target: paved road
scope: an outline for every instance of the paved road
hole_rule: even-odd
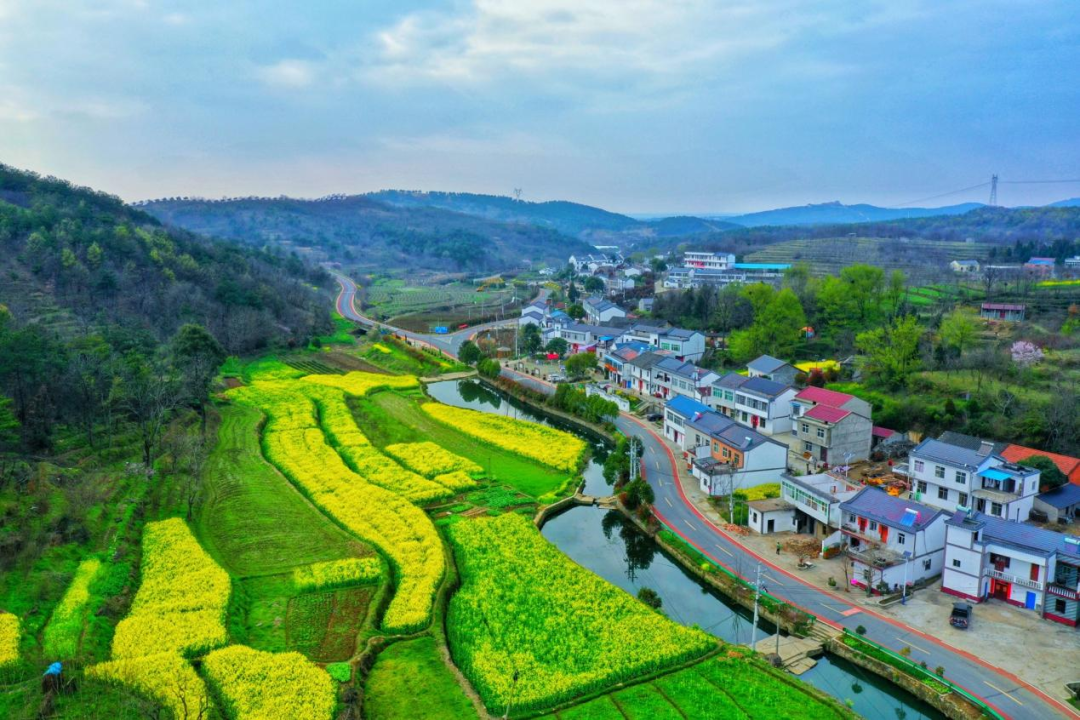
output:
[[[1022,720],[1076,717],[1065,705],[1050,698],[1011,675],[917,630],[848,602],[834,594],[806,583],[800,578],[754,554],[722,531],[697,510],[688,495],[699,490],[683,487],[675,478],[676,458],[662,438],[644,422],[624,415],[616,423],[621,432],[641,438],[644,446],[643,462],[646,476],[656,495],[654,509],[669,527],[716,562],[753,581],[758,563],[762,565],[762,582],[769,593],[809,612],[828,624],[853,630],[860,625],[866,627],[866,637],[897,651],[906,646],[911,648],[913,660],[926,662],[930,669],[943,666],[948,679],[991,704],[1004,716]],[[970,632],[993,632],[992,628],[975,626]]]
[[[989,703],[1002,715],[1017,720],[1043,720],[1080,717],[1065,704],[1046,695],[1016,677],[942,641],[807,583],[764,557],[758,556],[729,536],[700,513],[689,496],[700,492],[694,487],[685,488],[677,479],[677,459],[663,439],[651,425],[625,414],[615,422],[620,432],[641,438],[644,448],[643,462],[646,478],[655,491],[654,509],[664,522],[684,539],[716,562],[752,582],[759,562],[762,567],[762,582],[769,593],[816,616],[819,620],[835,627],[853,630],[860,625],[866,627],[866,637],[893,650],[910,647],[912,660],[926,662],[929,668],[944,667],[947,679]],[[351,304],[357,288],[348,277],[334,273],[343,288],[337,300],[338,312],[343,316],[365,324],[383,327],[454,354],[463,342],[480,330],[497,325],[492,323],[444,336],[411,333],[374,321],[359,314]],[[504,368],[502,374],[540,392],[552,393],[554,385]],[[970,632],[993,632],[976,625]]]

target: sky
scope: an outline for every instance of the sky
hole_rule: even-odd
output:
[[[138,200],[174,196],[317,196],[394,188],[509,194],[518,187],[526,200],[566,199],[629,213],[741,212],[828,201],[939,205],[988,199],[987,187],[935,198],[1001,176],[1001,204],[1038,204],[1080,195],[1080,184],[1009,184],[1004,181],[1080,179],[1080,17],[1076,0],[470,0],[450,1],[322,0],[300,3],[237,0],[0,0],[0,161]]]

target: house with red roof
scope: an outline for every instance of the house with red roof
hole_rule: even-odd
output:
[[[1004,459],[1014,463],[1022,464],[1022,461],[1032,456],[1041,456],[1049,458],[1067,478],[1071,483],[1080,485],[1080,458],[1073,457],[1049,452],[1018,445],[1010,444],[1000,454]]]
[[[807,387],[795,395],[792,401],[792,436],[790,446],[793,467],[805,466],[807,472],[813,472],[830,467],[868,459],[871,450],[873,434],[871,407],[867,402],[849,394],[816,387]]]

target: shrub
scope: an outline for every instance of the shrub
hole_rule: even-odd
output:
[[[864,636],[867,630],[866,630],[865,626],[861,625],[858,625],[855,631],[858,635],[863,636]]]
[[[336,681],[340,683],[348,682],[352,676],[352,666],[347,662],[337,662],[326,665],[326,672]]]

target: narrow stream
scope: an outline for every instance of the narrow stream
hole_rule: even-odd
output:
[[[748,644],[751,640],[752,614],[686,572],[678,563],[616,511],[578,505],[548,520],[541,533],[574,561],[633,595],[643,586],[656,590],[663,602],[663,613],[683,625],[695,625],[729,643]],[[940,720],[944,715],[894,685],[838,657],[825,654],[814,668],[798,677],[843,702],[851,701],[854,711],[871,720]],[[580,432],[573,426],[538,414],[522,404],[471,380],[439,382],[428,386],[429,395],[446,404],[516,417],[554,426],[580,436],[605,454],[605,444]],[[585,471],[586,494],[602,496],[612,492],[602,477],[602,464],[593,461]],[[758,640],[774,633],[774,626],[761,619],[756,634]]]

